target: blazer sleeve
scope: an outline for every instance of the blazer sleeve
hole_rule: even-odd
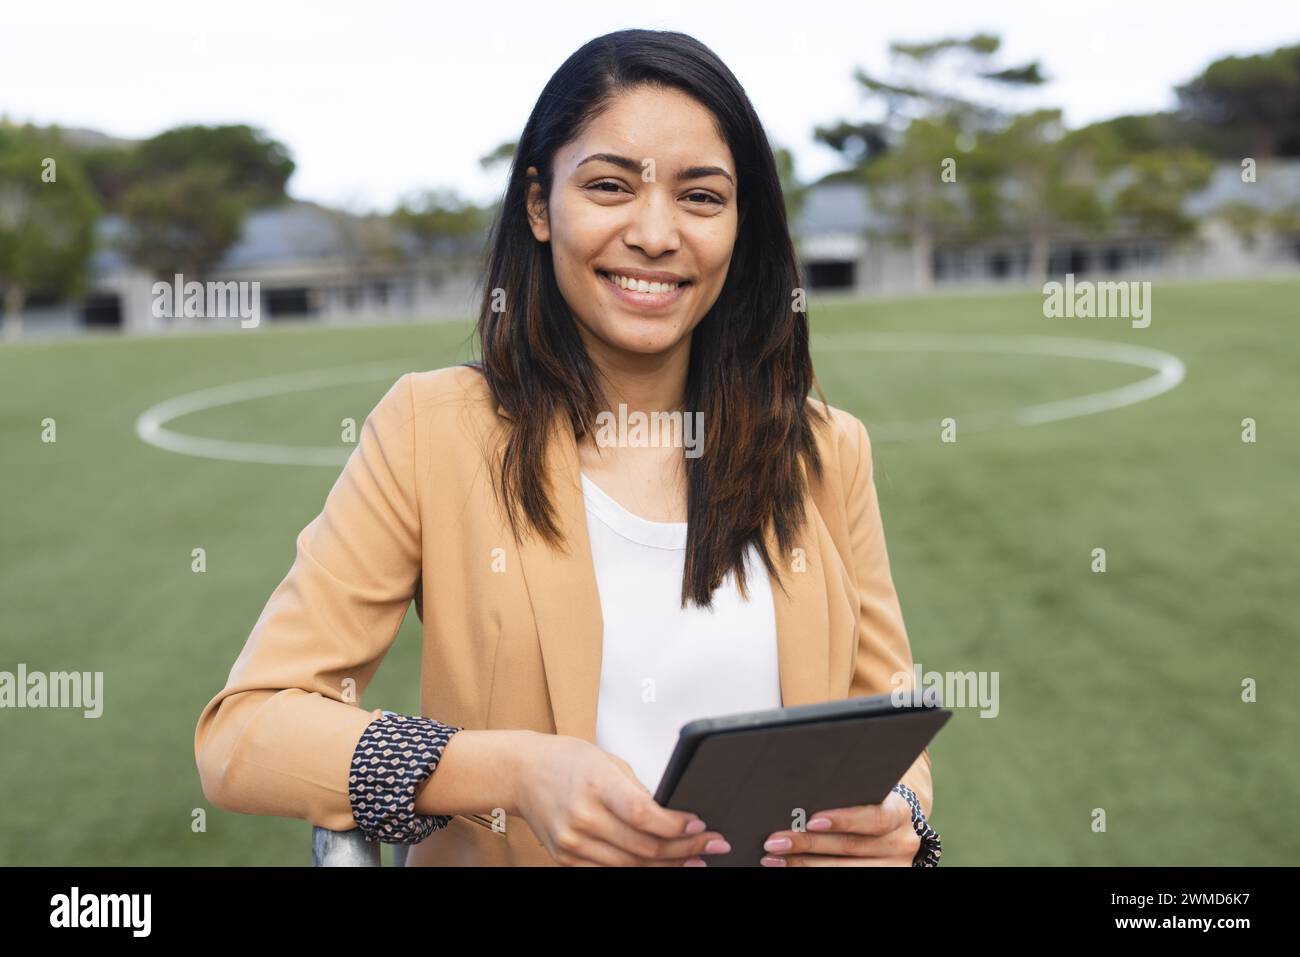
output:
[[[870,441],[863,422],[853,417],[855,471],[847,492],[847,511],[859,600],[859,625],[856,663],[849,696],[882,694],[894,691],[893,675],[903,673],[908,676],[908,687],[912,684],[913,661],[899,602],[892,579],[874,478]],[[932,814],[933,794],[930,755],[927,747],[900,780],[916,795],[927,818]]]
[[[204,795],[214,806],[244,813],[302,818],[335,831],[356,828],[349,792],[350,767],[364,730],[383,710],[360,708],[361,697],[395,638],[417,588],[421,566],[421,534],[414,468],[415,417],[410,375],[402,375],[366,418],[358,441],[317,516],[296,537],[296,555],[288,573],[271,594],[222,688],[201,711],[195,734],[195,756]]]

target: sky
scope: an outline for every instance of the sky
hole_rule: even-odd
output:
[[[813,127],[872,115],[852,77],[855,67],[885,75],[889,42],[993,32],[1001,36],[1007,66],[1038,58],[1052,82],[1023,101],[1025,106],[1060,106],[1069,125],[1174,106],[1174,88],[1220,56],[1257,53],[1300,42],[1300,4],[1293,1],[1095,0],[1066,5],[1044,0],[933,0],[886,3],[846,0],[608,3],[585,0],[462,0],[458,2],[229,0],[218,3],[151,0],[60,0],[59,4],[0,0],[0,115],[13,121],[90,128],[137,139],[186,123],[255,125],[288,145],[298,167],[288,187],[293,196],[358,211],[390,208],[401,196],[426,188],[449,188],[482,203],[497,198],[504,186],[505,165],[484,172],[477,159],[503,142],[517,139],[537,96],[556,68],[585,41],[614,30],[635,27],[684,31],[711,47],[741,81],[775,144],[795,151],[797,176],[809,181],[840,167],[839,155],[812,140]]]

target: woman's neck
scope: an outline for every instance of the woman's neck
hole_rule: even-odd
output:
[[[647,413],[681,411],[684,402],[691,341],[687,338],[678,348],[663,354],[645,355],[588,348],[589,354],[600,375],[597,391],[601,408],[597,411],[607,411],[617,416],[621,404],[626,411]]]

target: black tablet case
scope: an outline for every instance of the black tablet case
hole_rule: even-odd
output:
[[[785,727],[728,730],[691,741],[688,732],[694,727],[709,727],[713,721],[693,722],[685,727],[677,748],[690,750],[689,756],[674,753],[655,799],[664,807],[691,811],[726,838],[733,849],[725,854],[704,856],[709,867],[759,866],[764,841],[775,831],[792,829],[796,807],[806,811],[804,823],[820,810],[882,802],[953,713],[946,709],[919,706],[896,708],[866,718],[804,721]],[[757,714],[801,715],[825,706],[811,705]],[[684,760],[687,766],[668,796],[674,764]]]

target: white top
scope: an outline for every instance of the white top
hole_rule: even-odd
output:
[[[655,792],[683,725],[695,719],[781,707],[774,607],[768,573],[753,545],[746,556],[746,583],[750,600],[741,600],[732,572],[715,593],[711,612],[691,604],[683,611],[680,601],[688,523],[651,522],[627,510],[583,473],[584,496],[604,629],[595,745],[626,760],[649,791]]]

